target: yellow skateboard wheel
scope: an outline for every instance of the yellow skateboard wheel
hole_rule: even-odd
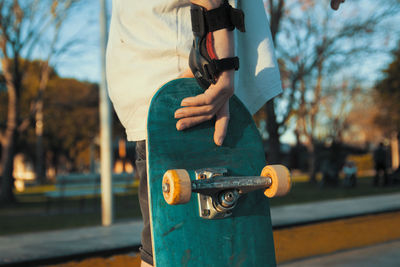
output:
[[[190,177],[187,171],[183,169],[174,169],[166,171],[163,177],[162,185],[163,195],[166,202],[171,205],[183,204],[189,202],[191,197],[191,182]]]
[[[261,176],[268,177],[270,177],[272,182],[269,188],[267,188],[264,192],[265,195],[269,198],[277,197],[286,195],[290,190],[291,186],[291,178],[289,170],[284,166],[282,165],[268,165],[263,168],[263,169],[261,173]]]

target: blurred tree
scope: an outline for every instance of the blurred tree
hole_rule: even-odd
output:
[[[50,160],[53,166],[57,167],[61,156],[67,159],[73,169],[68,171],[75,171],[82,170],[82,167],[89,166],[89,148],[98,134],[99,127],[98,104],[99,98],[97,85],[85,82],[81,82],[74,79],[67,79],[58,77],[54,77],[49,83],[44,95],[44,103],[46,107],[44,111],[44,120],[46,123],[44,127],[45,146]]]
[[[265,130],[261,129],[262,132],[268,132],[268,144],[267,159],[269,164],[279,163],[281,162],[281,158],[280,137],[281,133],[279,131],[282,124],[278,122],[277,117],[275,110],[275,101],[276,100],[272,99],[267,102],[261,110],[255,114],[254,118],[259,125],[260,120],[265,120]],[[273,41],[274,45],[277,46],[277,34],[279,33],[281,20],[284,16],[285,8],[285,0],[268,0],[265,5],[268,11],[269,15],[270,28]]]
[[[286,108],[285,115],[281,116],[277,115],[276,99],[272,99],[266,103],[263,109],[258,112],[255,116],[256,121],[260,121],[261,119],[265,119],[266,123],[265,122],[266,131],[268,134],[268,142],[269,146],[268,153],[268,159],[269,163],[281,163],[280,135],[287,130],[286,123],[291,118],[294,113],[292,111],[292,106],[294,99],[294,94],[292,94],[290,98],[290,103]],[[312,8],[314,5],[313,1],[307,0],[294,1],[282,0],[268,0],[265,4],[269,16],[270,28],[273,41],[275,47],[279,47],[278,39],[277,37],[281,29],[282,22],[291,17],[291,12],[292,12],[299,8],[303,11]],[[297,76],[294,77],[286,70],[284,61],[278,59],[278,64],[280,65],[282,81],[292,78],[290,82],[292,88],[294,89],[299,79]]]
[[[377,93],[378,105],[378,113],[375,119],[375,123],[383,130],[386,137],[390,138],[391,142],[392,166],[398,170],[394,172],[395,177],[400,178],[400,171],[399,164],[400,152],[399,148],[400,138],[400,42],[398,42],[398,46],[393,52],[393,60],[387,68],[383,72],[384,76],[382,80],[377,83],[375,87],[375,92]]]
[[[376,94],[371,94],[371,92],[365,93],[367,94],[362,93],[357,97],[358,99],[352,103],[351,111],[344,118],[344,122],[343,133],[342,138],[344,143],[350,144],[368,149],[371,143],[375,143],[382,140],[383,132],[381,127],[377,127],[375,121],[380,109],[377,103],[377,99]]]
[[[43,100],[42,96],[48,80],[51,57],[66,48],[58,46],[59,36],[61,26],[66,18],[71,7],[78,0],[2,0],[0,3],[0,59],[2,66],[2,74],[4,78],[7,90],[7,116],[5,127],[0,130],[0,141],[2,149],[0,166],[1,176],[0,203],[10,202],[14,201],[13,190],[13,179],[12,175],[13,169],[13,164],[16,142],[18,135],[26,129],[32,117],[36,118],[36,133],[40,135],[43,128],[42,113]],[[33,55],[45,58],[42,64],[38,94],[36,100],[33,104],[31,110],[31,116],[25,120],[22,120],[20,114],[20,107],[22,87],[22,82],[26,66],[22,59],[31,59]],[[39,178],[43,177],[43,167],[39,165],[38,171],[40,176]],[[39,146],[41,146],[42,139],[39,135]],[[38,151],[39,155],[43,151]]]
[[[52,167],[57,168],[61,159],[66,159],[67,171],[75,170],[89,166],[89,148],[91,143],[93,143],[98,133],[99,118],[98,117],[98,85],[91,83],[78,81],[78,80],[59,77],[53,69],[49,67],[49,80],[42,97],[44,106],[43,113],[43,119],[45,123],[43,127],[44,145],[44,154],[46,155],[48,167]],[[22,80],[19,110],[21,119],[30,118],[32,123],[35,119],[30,116],[32,103],[35,103],[38,93],[41,76],[42,61],[36,61],[30,62],[23,61],[25,69],[24,75]],[[15,151],[23,153],[33,159],[35,155],[36,137],[35,127],[30,122],[25,131],[21,132],[15,146]],[[0,122],[6,121],[7,107],[7,96],[5,91],[0,92]]]
[[[378,103],[379,107],[379,112],[376,117],[376,122],[385,132],[387,137],[394,132],[400,133],[400,41],[397,49],[393,51],[393,60],[387,68],[383,72],[384,76],[383,79],[378,82],[375,87],[375,91],[377,94]]]
[[[337,84],[338,82],[331,78],[341,69],[346,69],[361,56],[374,52],[367,40],[371,38],[378,32],[381,20],[392,12],[385,9],[371,16],[360,18],[352,18],[344,20],[340,27],[334,28],[330,26],[335,24],[329,12],[318,12],[306,13],[307,20],[301,20],[293,19],[293,26],[302,25],[300,31],[304,32],[303,37],[298,38],[295,43],[298,48],[297,52],[293,50],[284,51],[288,58],[295,62],[293,72],[300,80],[300,94],[297,112],[298,119],[296,128],[304,138],[310,152],[310,181],[315,183],[317,168],[316,164],[317,158],[315,147],[318,138],[317,129],[323,125],[318,122],[323,121],[322,116],[329,121],[332,142],[341,141],[341,136],[345,120],[347,100],[352,100],[359,90],[357,85],[349,87],[344,80],[337,85],[329,86],[329,84]],[[329,105],[325,105],[325,113],[321,113],[322,101],[329,94],[334,97]],[[357,73],[351,78],[356,81]],[[336,117],[333,111],[336,107]],[[329,92],[334,88],[334,92]],[[351,46],[347,45],[352,42]]]
[[[318,2],[313,0],[295,1],[279,1],[269,1],[270,5],[271,30],[275,36],[277,52],[280,64],[284,91],[283,95],[268,103],[263,111],[266,117],[266,126],[270,143],[276,143],[269,152],[273,154],[279,142],[279,137],[287,128],[289,119],[296,113],[296,131],[300,135],[298,139],[307,145],[311,155],[309,164],[311,181],[315,181],[316,161],[314,150],[318,137],[317,129],[322,128],[320,123],[322,100],[326,99],[326,88],[341,88],[344,95],[354,96],[355,91],[359,90],[357,86],[347,87],[329,85],[338,83],[338,73],[345,70],[349,70],[351,65],[354,65],[361,56],[375,51],[371,45],[374,36],[378,34],[382,24],[381,22],[396,13],[396,9],[388,5],[383,5],[370,14],[360,13],[356,4],[350,11],[351,15],[341,17],[339,22],[333,15],[333,11],[329,10],[329,1]],[[336,134],[340,134],[342,128],[346,125],[339,113],[335,114],[328,104],[325,108],[325,126],[336,127]],[[279,18],[279,22],[272,21]],[[331,120],[328,124],[329,114]],[[358,73],[353,73],[355,77]]]

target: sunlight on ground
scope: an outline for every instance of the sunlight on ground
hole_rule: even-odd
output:
[[[99,257],[95,258],[90,258],[85,260],[79,261],[73,261],[65,263],[53,265],[50,266],[59,267],[85,267],[89,266],[104,267],[116,267],[125,266],[136,267],[140,267],[140,262],[141,262],[139,253],[138,254],[130,256],[131,255],[119,255],[108,258],[103,258]]]

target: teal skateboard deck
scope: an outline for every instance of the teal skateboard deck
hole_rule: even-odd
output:
[[[160,88],[153,98],[149,110],[147,130],[147,162],[149,197],[154,264],[159,267],[194,266],[275,266],[275,255],[269,204],[268,198],[259,190],[242,195],[228,217],[221,219],[205,219],[200,217],[197,192],[192,194],[188,203],[180,205],[168,205],[163,196],[163,175],[167,170],[176,169],[186,169],[190,176],[190,180],[195,180],[195,170],[207,168],[226,168],[231,176],[259,176],[266,163],[262,141],[251,115],[237,97],[233,96],[230,101],[230,120],[227,135],[221,147],[216,146],[213,141],[215,119],[183,131],[176,131],[174,112],[180,107],[181,99],[197,95],[203,92],[194,79],[185,78],[171,81]]]

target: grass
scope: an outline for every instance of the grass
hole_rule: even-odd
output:
[[[21,233],[73,228],[87,226],[101,225],[101,201],[99,197],[86,198],[83,203],[80,199],[71,199],[64,201],[64,207],[61,211],[61,201],[51,203],[49,211],[46,211],[46,200],[42,194],[17,194],[17,203],[10,205],[6,207],[0,208],[0,236],[5,235]],[[137,200],[137,188],[130,193],[123,195],[118,195],[114,198],[115,208],[115,222],[136,218],[140,218],[140,211],[139,204]]]
[[[45,191],[54,189],[50,186],[41,187],[40,186],[28,188],[25,192],[16,194],[18,203],[4,207],[0,207],[0,236],[21,233],[73,228],[77,227],[97,225],[101,225],[101,216],[100,205],[101,201],[99,197],[93,197],[85,199],[83,209],[81,209],[81,203],[80,199],[69,199],[64,202],[64,210],[61,212],[61,205],[60,201],[52,203],[50,212],[46,212],[46,199],[43,194]],[[396,185],[391,187],[372,187],[372,177],[358,179],[358,183],[356,188],[346,188],[341,186],[335,187],[321,187],[317,184],[310,184],[301,179],[295,179],[290,194],[284,197],[273,199],[270,201],[272,207],[282,205],[302,203],[333,199],[338,199],[400,192],[400,186]],[[137,197],[137,186],[128,194],[115,196],[115,205],[116,209],[115,214],[116,222],[136,218],[140,218],[140,210]]]

